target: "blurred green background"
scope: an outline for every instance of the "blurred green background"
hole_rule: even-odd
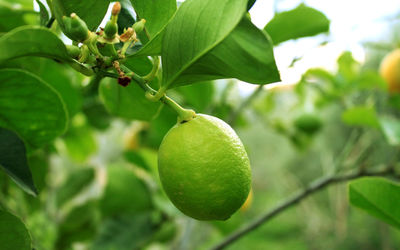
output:
[[[285,83],[266,86],[253,95],[255,86],[233,80],[219,80],[171,89],[168,94],[184,107],[221,118],[232,125],[245,145],[251,162],[253,177],[251,202],[225,222],[200,222],[185,216],[174,207],[162,190],[157,174],[157,150],[165,133],[176,123],[176,115],[167,107],[160,108],[150,122],[134,121],[110,115],[103,93],[114,80],[104,79],[100,82],[99,95],[97,89],[87,88],[90,80],[67,67],[49,59],[29,58],[31,67],[22,68],[39,74],[47,80],[57,79],[55,88],[68,94],[67,107],[73,111],[69,129],[64,135],[42,149],[29,152],[28,157],[34,181],[40,193],[36,199],[22,191],[4,172],[0,172],[0,205],[21,218],[30,232],[34,248],[41,249],[148,249],[208,249],[219,242],[230,233],[258,217],[319,177],[361,168],[376,169],[399,161],[400,133],[394,135],[390,132],[399,128],[400,96],[388,93],[385,81],[380,77],[378,70],[382,57],[399,45],[399,14],[383,20],[389,31],[371,40],[362,41],[363,61],[356,60],[353,51],[342,51],[336,55],[323,58],[324,63],[328,61],[334,67],[313,67],[306,70],[296,66],[308,54],[301,42],[291,41],[278,46],[275,52],[278,59],[278,65]],[[313,249],[333,249],[394,250],[400,247],[400,231],[349,205],[346,182],[316,193],[231,245],[226,249],[288,249],[292,250]],[[8,2],[0,1],[0,18],[10,14],[14,19],[6,23],[0,20],[0,28],[3,33],[23,24],[36,22],[35,15],[12,13]],[[307,39],[316,47],[329,46],[336,41],[328,33]],[[285,81],[284,72],[301,72],[295,82]],[[299,53],[295,55],[278,53],[286,48],[295,47]],[[8,63],[7,67],[21,68],[21,58]],[[244,108],[240,108],[250,95],[252,100]],[[279,57],[283,58],[291,65],[279,64]]]

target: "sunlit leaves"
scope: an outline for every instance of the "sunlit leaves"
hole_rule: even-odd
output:
[[[349,199],[351,204],[363,210],[371,215],[380,219],[400,229],[400,186],[397,184],[381,178],[365,178],[354,181],[352,181],[349,186]]]
[[[175,81],[177,77],[200,57],[206,53],[218,44],[231,32],[241,19],[246,9],[247,0],[238,0],[230,1],[224,0],[220,1],[206,0],[190,0],[184,2],[180,7],[166,29],[163,41],[162,54],[162,59],[164,67],[163,74],[163,85],[168,86]]]
[[[210,80],[224,78],[236,78],[250,83],[259,84],[265,84],[280,81],[280,76],[275,63],[271,42],[264,32],[257,28],[245,17],[224,40],[197,60],[185,70],[181,72],[170,86],[172,87],[189,84],[197,81]]]
[[[272,38],[274,44],[278,44],[287,40],[316,35],[320,33],[329,31],[329,26],[330,22],[324,14],[317,10],[309,7],[304,4],[300,4],[299,6],[292,10],[276,14],[274,17],[264,28]]]
[[[256,28],[247,17],[243,17],[246,7],[247,1],[205,1],[191,0],[183,3],[167,27],[163,42],[162,57],[164,67],[162,84],[165,89],[200,81],[224,78],[235,78],[252,83],[263,84],[275,82],[280,80],[273,56],[272,44],[266,34]]]
[[[150,39],[154,38],[166,25],[175,12],[177,7],[175,0],[130,0],[135,11],[137,15],[138,20],[142,19],[146,19],[146,29],[150,36]]]
[[[372,107],[367,107],[362,106],[358,107],[354,107],[347,110],[343,112],[342,117],[343,122],[351,126],[363,126],[375,128],[379,128],[379,124],[376,112]]]
[[[139,19],[146,19],[146,31],[139,34],[139,36],[144,46],[135,56],[144,55],[158,55],[161,53],[162,39],[164,35],[165,29],[169,21],[172,17],[176,11],[177,5],[175,0],[129,0],[132,4]],[[162,1],[162,4],[159,3]],[[144,33],[147,32],[147,35]]]

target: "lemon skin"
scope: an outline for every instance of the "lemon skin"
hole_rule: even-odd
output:
[[[251,173],[249,160],[243,144],[232,128],[222,120],[212,116],[201,114],[197,114],[194,118],[187,122],[176,124],[165,136],[160,146],[158,158],[159,175],[163,187],[167,195],[175,206],[186,215],[199,220],[226,220],[243,205],[248,195],[251,185]]]

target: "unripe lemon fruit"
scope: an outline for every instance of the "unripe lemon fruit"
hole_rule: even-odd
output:
[[[388,84],[388,86],[389,92],[394,93],[400,93],[400,49],[395,49],[395,50],[388,54],[382,61],[380,67],[380,73],[381,75],[385,80]]]
[[[311,113],[304,113],[296,118],[294,122],[295,127],[299,130],[307,134],[312,135],[319,131],[320,130],[322,126],[322,122],[320,118],[316,115]]]
[[[232,128],[222,120],[212,116],[202,114],[198,114],[187,122],[176,124],[165,136],[160,146],[158,158],[159,173],[161,182],[166,193],[174,205],[185,214],[199,220],[226,220],[241,207],[249,194],[251,182],[251,173],[249,160],[243,144]]]

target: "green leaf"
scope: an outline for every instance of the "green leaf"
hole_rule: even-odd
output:
[[[175,88],[178,93],[184,97],[184,103],[198,112],[204,112],[212,103],[215,91],[214,82],[210,81],[208,82],[203,82],[195,84],[183,86]]]
[[[148,164],[145,160],[140,151],[136,151],[136,150],[134,151],[128,151],[124,152],[124,159],[138,167],[142,168],[146,170],[150,170],[150,168]]]
[[[169,86],[173,87],[188,84],[198,81],[210,80],[224,78],[234,78],[251,83],[260,84],[264,84],[281,81],[274,58],[272,44],[270,40],[265,33],[257,28],[245,17],[233,31],[223,41],[197,60],[183,71],[179,72],[177,76]]]
[[[39,0],[35,0],[38,5],[39,5],[40,15],[40,25],[42,26],[46,26],[47,23],[49,19],[49,13],[48,13],[46,8],[43,3]]]
[[[378,74],[378,72],[372,70],[370,71],[363,71],[357,80],[358,86],[359,88],[364,89],[371,89],[373,90],[378,89],[386,91],[387,89],[387,84],[383,78]]]
[[[347,51],[346,51],[341,54],[337,60],[338,68],[338,75],[346,81],[352,84],[351,82],[359,75],[359,71],[360,65],[353,57],[351,52]]]
[[[143,249],[146,243],[148,243],[158,228],[154,223],[150,212],[133,215],[121,215],[107,220],[100,226],[99,233],[93,244],[92,249],[105,250],[117,249],[120,250]]]
[[[61,96],[66,105],[68,112],[69,117],[73,117],[82,107],[82,97],[77,88],[74,88],[77,82],[81,81],[80,75],[69,67],[63,64],[58,63],[53,60],[45,58],[31,57],[25,57],[12,60],[3,65],[3,67],[12,68],[17,68],[26,70],[38,76],[43,80],[54,88]],[[1,64],[0,68],[2,68]]]
[[[100,207],[103,217],[114,216],[120,214],[134,214],[142,211],[146,211],[152,208],[151,195],[147,187],[135,174],[132,170],[122,165],[117,165],[115,164],[108,167],[107,172],[107,184],[102,198],[100,202]]]
[[[65,104],[58,93],[48,84],[36,76],[24,70],[12,69],[2,69],[0,72],[0,126],[13,130],[30,146],[39,147],[48,143],[65,132],[68,122],[68,115]]]
[[[387,223],[392,225],[399,229],[400,229],[400,186],[396,183],[390,182],[382,178],[363,178],[351,182],[349,185],[349,199],[351,204],[376,217]]]
[[[74,160],[81,163],[84,162],[97,151],[97,144],[96,139],[91,128],[87,125],[82,115],[77,115],[73,120],[69,129],[63,137],[63,141],[66,147],[68,155]]]
[[[28,26],[24,26],[15,29],[0,38],[0,64],[8,60],[25,56],[41,56],[68,62],[72,61],[68,54],[64,44],[54,33],[43,27]]]
[[[2,250],[32,250],[31,243],[31,239],[28,231],[26,227],[20,219],[12,214],[5,211],[0,210],[0,245]]]
[[[157,0],[130,0],[135,11],[139,19],[145,19],[146,21],[145,27],[151,41],[146,42],[148,38],[146,37],[144,33],[138,34],[144,46],[135,54],[132,56],[146,56],[157,55],[161,54],[162,40],[164,35],[165,29],[168,23],[173,16],[177,9],[177,5],[175,0],[164,0],[162,4]]]
[[[246,10],[247,0],[222,0],[218,1],[210,0],[188,0],[182,4],[166,28],[163,40],[162,51],[163,77],[163,86],[167,88],[189,67],[195,62],[218,44],[224,40],[240,21]]]
[[[25,14],[24,10],[12,4],[10,4],[6,2],[1,2],[0,0],[0,32],[7,32],[17,27],[22,26],[27,24],[24,18]]]
[[[400,145],[400,123],[399,119],[392,117],[380,117],[379,120],[382,131],[387,141],[390,145],[396,146]]]
[[[256,0],[249,0],[247,6],[247,10],[250,10],[254,4],[255,4]]]
[[[49,162],[48,157],[49,156],[44,153],[44,151],[39,150],[41,151],[36,151],[33,153],[30,152],[28,158],[28,164],[32,173],[33,183],[34,181],[35,186],[38,190],[38,192],[41,192],[47,185],[47,181],[49,170]],[[36,200],[39,202],[40,204],[40,200]]]
[[[313,68],[308,70],[304,73],[303,77],[308,79],[309,78],[316,78],[319,80],[323,80],[328,82],[332,84],[335,80],[335,78],[331,73],[324,69],[320,68]]]
[[[160,112],[155,119],[154,119],[149,123],[149,127],[147,131],[141,135],[141,140],[144,146],[153,148],[158,149],[166,133],[176,124],[177,120],[177,113],[168,107],[164,107]]]
[[[60,207],[79,193],[86,187],[89,185],[94,178],[95,174],[95,172],[93,168],[83,168],[72,172],[65,181],[59,190],[57,190],[57,206]]]
[[[134,54],[127,56],[130,57],[135,57],[148,56],[152,56],[161,55],[162,51],[162,44],[163,38],[165,31],[165,29],[162,30],[162,31],[151,40],[143,46],[141,47],[139,51]]]
[[[73,208],[58,226],[57,231],[58,237],[56,245],[53,249],[70,249],[74,242],[83,242],[92,239],[95,235],[98,226],[97,223],[98,219],[97,208],[97,202],[93,200],[88,201],[90,202],[85,203]]]
[[[130,0],[139,20],[140,19],[145,19],[146,21],[145,27],[151,39],[155,37],[167,24],[168,22],[174,14],[177,8],[176,0],[163,0],[161,5],[160,0]]]
[[[6,172],[22,189],[28,193],[33,195],[37,195],[37,190],[35,186],[33,181],[32,174],[28,165],[25,146],[22,140],[18,136],[18,135],[11,131],[0,127],[0,165]]]
[[[55,15],[57,21],[63,29],[63,25],[62,16],[70,16],[71,13],[76,13],[81,19],[85,21],[89,29],[93,31],[99,26],[105,15],[107,11],[108,7],[110,3],[109,0],[87,0],[83,1],[79,0],[53,0],[54,15]]]
[[[128,67],[129,69],[139,75],[143,76],[148,74],[152,69],[153,65],[151,61],[148,57],[130,57],[132,58],[127,58],[124,62],[124,66]]]
[[[121,34],[123,33],[125,27],[126,28],[131,27],[135,22],[135,17],[134,19],[135,14],[132,6],[131,5],[130,1],[126,0],[122,1],[120,1],[121,5],[121,10],[118,16],[117,25],[118,23],[118,33]]]
[[[33,1],[31,0],[5,0],[7,2],[10,2],[14,4],[19,4],[25,9],[29,9],[29,10],[33,9],[34,5],[33,7]],[[5,1],[3,0],[1,0],[3,1]]]
[[[396,93],[392,93],[389,95],[388,102],[389,106],[394,108],[398,110],[400,110],[400,94]],[[386,90],[387,90],[387,86],[388,87],[386,83],[385,82],[386,86]]]
[[[342,121],[348,125],[353,126],[363,126],[375,128],[379,128],[379,123],[375,109],[372,107],[365,107],[362,106],[358,107],[354,107],[347,110],[342,113]]]
[[[304,37],[317,35],[317,34],[329,31],[329,26],[330,22],[324,14],[317,10],[309,7],[304,4],[300,4],[299,6],[292,10],[276,14],[270,22],[265,26],[264,30],[266,30],[271,37],[275,45],[288,40],[293,39]]]
[[[99,91],[100,97],[106,108],[111,114],[124,118],[129,119],[145,120],[147,121],[151,120],[155,116],[158,111],[160,107],[160,103],[156,102],[152,102],[147,99],[144,92],[137,84],[133,83],[126,87],[120,86],[115,79],[107,78],[101,81]]]
[[[98,98],[86,98],[84,106],[82,111],[85,115],[87,119],[87,122],[93,127],[100,130],[104,130],[104,129],[108,128],[112,120],[112,116],[107,111],[104,106]]]

